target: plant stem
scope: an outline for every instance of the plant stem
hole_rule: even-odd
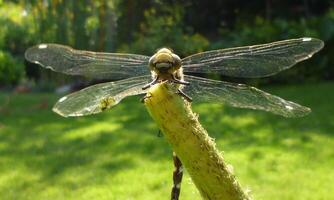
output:
[[[181,186],[183,174],[183,168],[182,163],[178,157],[175,153],[174,151],[173,153],[173,161],[175,169],[174,168],[173,177],[173,185],[171,193],[171,200],[179,200],[180,190],[181,192]]]
[[[150,114],[157,124],[167,140],[171,145],[174,151],[181,160],[199,191],[203,199],[214,200],[239,200],[252,199],[241,188],[222,156],[215,146],[214,140],[208,136],[207,132],[201,125],[198,120],[198,116],[192,112],[190,103],[185,100],[179,95],[176,94],[177,89],[174,84],[163,83],[159,83],[150,88],[145,99],[145,104]]]

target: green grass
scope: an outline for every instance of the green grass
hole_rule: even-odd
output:
[[[144,105],[139,102],[139,97],[129,98],[113,109],[98,115],[79,118],[61,118],[51,111],[52,104],[59,98],[51,94],[36,94],[12,95],[8,102],[8,94],[0,94],[0,199],[124,199],[144,200],[169,199],[173,166],[171,157],[172,151],[162,136],[157,138],[158,130],[146,111]],[[291,199],[316,200],[333,198],[334,184],[334,83],[324,83],[312,85],[263,88],[284,98],[312,107],[313,113],[305,118],[289,119],[267,113],[207,104],[194,105],[194,110],[200,114],[200,120],[217,143],[218,148],[223,151],[227,162],[233,165],[235,174],[244,188],[249,188],[255,199],[287,200]],[[201,198],[186,173],[182,186],[181,200]]]

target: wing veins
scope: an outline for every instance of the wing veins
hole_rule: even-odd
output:
[[[55,105],[53,110],[64,117],[81,116],[99,113],[118,104],[124,97],[131,96],[141,94],[146,92],[146,90],[142,90],[142,86],[143,86],[151,79],[150,75],[147,75],[126,79],[119,81],[97,84],[83,89],[77,92],[72,93],[60,99]],[[105,108],[101,108],[101,101],[107,101],[108,103]]]
[[[254,87],[248,86],[243,84],[239,84],[220,81],[213,80],[191,76],[186,75],[185,80],[189,81],[191,85],[183,87],[183,91],[189,95],[194,99],[194,102],[207,102],[224,104],[229,105],[235,107],[253,109],[258,110],[262,110],[270,112],[287,117],[296,117],[303,116],[309,113],[310,109],[306,107],[302,106],[290,101],[285,100],[277,96],[269,94]]]
[[[294,39],[259,45],[240,47],[218,50],[209,51],[196,54],[182,59],[183,68],[185,73],[189,72],[200,73],[217,73],[229,76],[240,77],[247,77],[252,78],[270,76],[288,68],[301,61],[309,58],[323,47],[323,42],[320,40],[312,38],[300,38],[298,39]]]
[[[111,53],[95,52],[76,50],[66,46],[54,44],[44,44],[29,48],[25,54],[26,59],[32,62],[42,65],[43,67],[51,69],[55,71],[75,75],[80,75],[93,78],[100,78],[121,79],[148,74],[150,73],[148,66],[149,57],[143,55],[131,54]]]

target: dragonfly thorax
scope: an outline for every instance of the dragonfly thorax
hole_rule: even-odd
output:
[[[181,66],[181,61],[180,57],[173,53],[172,50],[171,50],[167,48],[161,48],[150,58],[149,62],[149,66],[151,70],[158,74],[172,74],[176,72]]]

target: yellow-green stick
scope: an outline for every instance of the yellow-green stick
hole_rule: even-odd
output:
[[[173,150],[181,160],[199,191],[203,199],[214,200],[239,200],[252,199],[241,188],[235,177],[229,169],[222,156],[215,146],[213,139],[209,137],[206,131],[199,122],[196,114],[192,112],[190,104],[179,95],[176,94],[176,88],[172,84],[164,83],[160,83],[151,87],[148,92],[145,104],[151,116],[156,122],[167,140],[172,146]]]

